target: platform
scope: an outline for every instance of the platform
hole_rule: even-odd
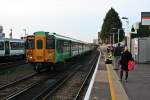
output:
[[[135,70],[130,72],[129,71],[129,76],[127,84],[126,82],[122,82],[124,88],[128,96],[129,100],[150,100],[150,64],[137,64]],[[118,71],[117,73],[119,74]]]
[[[109,84],[107,74],[107,70],[106,66],[104,62],[104,56],[102,55],[100,59],[100,63],[99,63],[96,75],[93,86],[92,91],[90,96],[90,100],[110,100],[111,98],[109,87]]]
[[[90,92],[89,98],[83,100],[149,100],[150,98],[150,93],[149,95],[150,89],[150,64],[136,64],[136,69],[130,72],[129,71],[129,75],[128,82],[125,82],[123,79],[122,83],[119,78],[119,70],[113,70],[113,68],[114,68],[112,64],[105,64],[104,62],[104,58],[103,54],[102,54],[99,61],[98,68],[96,69],[96,73],[93,81],[92,88]]]

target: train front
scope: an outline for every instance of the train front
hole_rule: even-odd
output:
[[[27,62],[32,63],[34,65],[34,69],[39,72],[40,70],[46,66],[46,68],[48,64],[50,68],[51,66],[49,65],[53,65],[55,62],[55,43],[54,36],[52,35],[48,35],[48,32],[35,32],[34,35],[28,36],[27,38],[26,45],[27,49],[26,50],[26,54]]]

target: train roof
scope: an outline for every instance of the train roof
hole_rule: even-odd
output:
[[[53,32],[53,33],[41,31],[37,31],[39,32],[35,32],[34,35],[52,35],[57,38],[68,40],[70,40],[76,42],[87,44],[89,44],[87,42],[83,42],[83,41],[72,38],[58,34],[57,34]]]

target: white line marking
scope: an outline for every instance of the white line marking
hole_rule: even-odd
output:
[[[101,55],[101,51],[100,53],[97,64],[96,63],[96,67],[93,75],[89,85],[88,89],[84,98],[84,100],[89,100],[89,99],[91,92],[94,82],[94,81],[98,68]]]

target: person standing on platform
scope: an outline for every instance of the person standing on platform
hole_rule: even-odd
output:
[[[120,79],[122,82],[123,72],[127,73],[125,75],[125,80],[127,83],[128,75],[128,70],[129,72],[128,67],[128,62],[129,60],[133,60],[132,55],[128,50],[127,46],[126,48],[125,46],[123,53],[121,55],[120,63],[121,67],[120,74]]]
[[[111,49],[107,49],[106,62],[104,63],[108,64],[112,64],[113,57]]]
[[[114,53],[114,69],[117,70],[119,69],[119,62],[118,64],[121,54],[122,50],[122,46],[121,48],[120,43],[117,44],[119,45],[115,48]]]

